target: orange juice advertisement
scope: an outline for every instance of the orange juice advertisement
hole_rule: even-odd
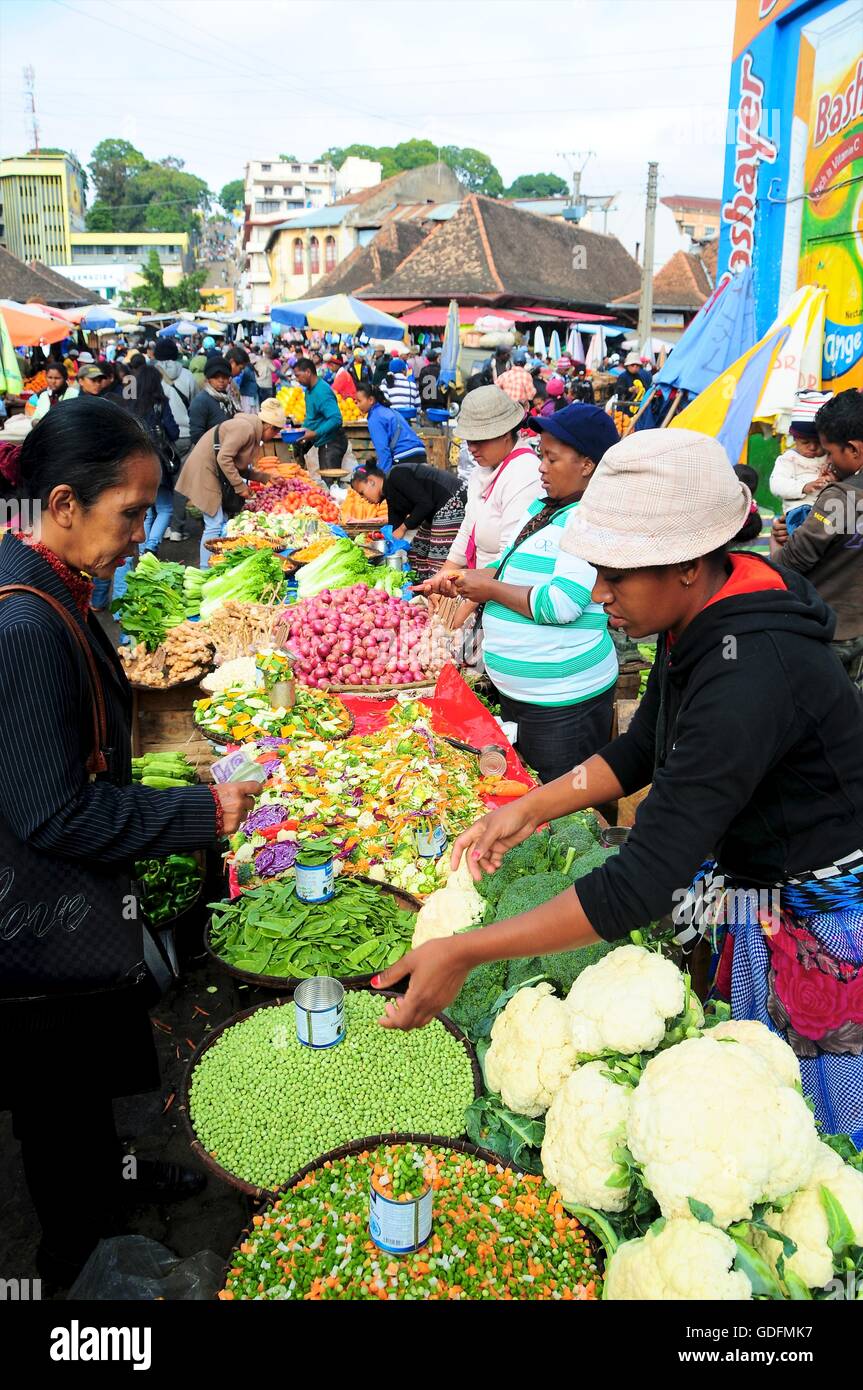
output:
[[[863,386],[863,59],[860,38],[863,28],[863,4],[858,0],[849,0],[831,12],[829,28],[812,35],[814,52],[803,185],[808,194],[803,204],[798,284],[815,284],[827,290],[823,369],[824,387],[836,391]]]

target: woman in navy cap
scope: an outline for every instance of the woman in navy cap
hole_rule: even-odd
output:
[[[530,427],[542,434],[540,477],[545,495],[530,504],[515,539],[495,563],[485,568],[462,571],[451,580],[452,593],[483,605],[484,665],[497,690],[503,717],[518,724],[517,747],[523,759],[545,783],[565,774],[606,744],[610,733],[618,662],[602,607],[590,600],[596,570],[577,556],[561,551],[559,543],[601,457],[619,438],[611,418],[596,406],[574,404],[546,418],[531,418]]]

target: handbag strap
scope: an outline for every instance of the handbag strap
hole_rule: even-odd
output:
[[[86,769],[91,778],[107,770],[107,763],[104,752],[107,742],[107,719],[103,689],[92,650],[82,629],[61,602],[54,597],[33,586],[22,584],[0,585],[0,602],[16,593],[30,593],[46,602],[61,619],[76,642],[86,664],[92,699],[93,746],[86,762]]]

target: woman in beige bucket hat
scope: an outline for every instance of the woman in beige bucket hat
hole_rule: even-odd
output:
[[[684,950],[697,943],[709,924],[724,939],[716,986],[731,998],[734,1017],[756,1019],[786,1038],[799,1056],[803,1086],[824,1129],[863,1138],[863,713],[858,694],[829,648],[836,617],[803,576],[748,553],[726,550],[749,514],[750,496],[715,439],[673,428],[631,435],[605,454],[562,542],[598,569],[592,598],[603,605],[611,623],[637,638],[659,630],[657,654],[643,700],[629,730],[569,774],[484,817],[455,841],[453,864],[466,854],[474,878],[498,868],[504,854],[543,823],[651,787],[638,812],[637,828],[617,853],[557,897],[519,917],[418,948],[373,981],[382,988],[410,976],[410,990],[397,1005],[387,1004],[388,1027],[420,1027],[454,998],[470,969],[483,962],[568,950],[604,939],[618,942],[671,912]]]

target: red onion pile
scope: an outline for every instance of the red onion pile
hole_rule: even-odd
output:
[[[300,601],[288,609],[280,625],[289,649],[296,654],[295,673],[301,683],[324,690],[332,684],[386,686],[415,684],[439,673],[430,669],[429,616],[426,609],[359,583],[343,589],[325,590],[313,598]],[[435,664],[440,669],[444,658]]]

